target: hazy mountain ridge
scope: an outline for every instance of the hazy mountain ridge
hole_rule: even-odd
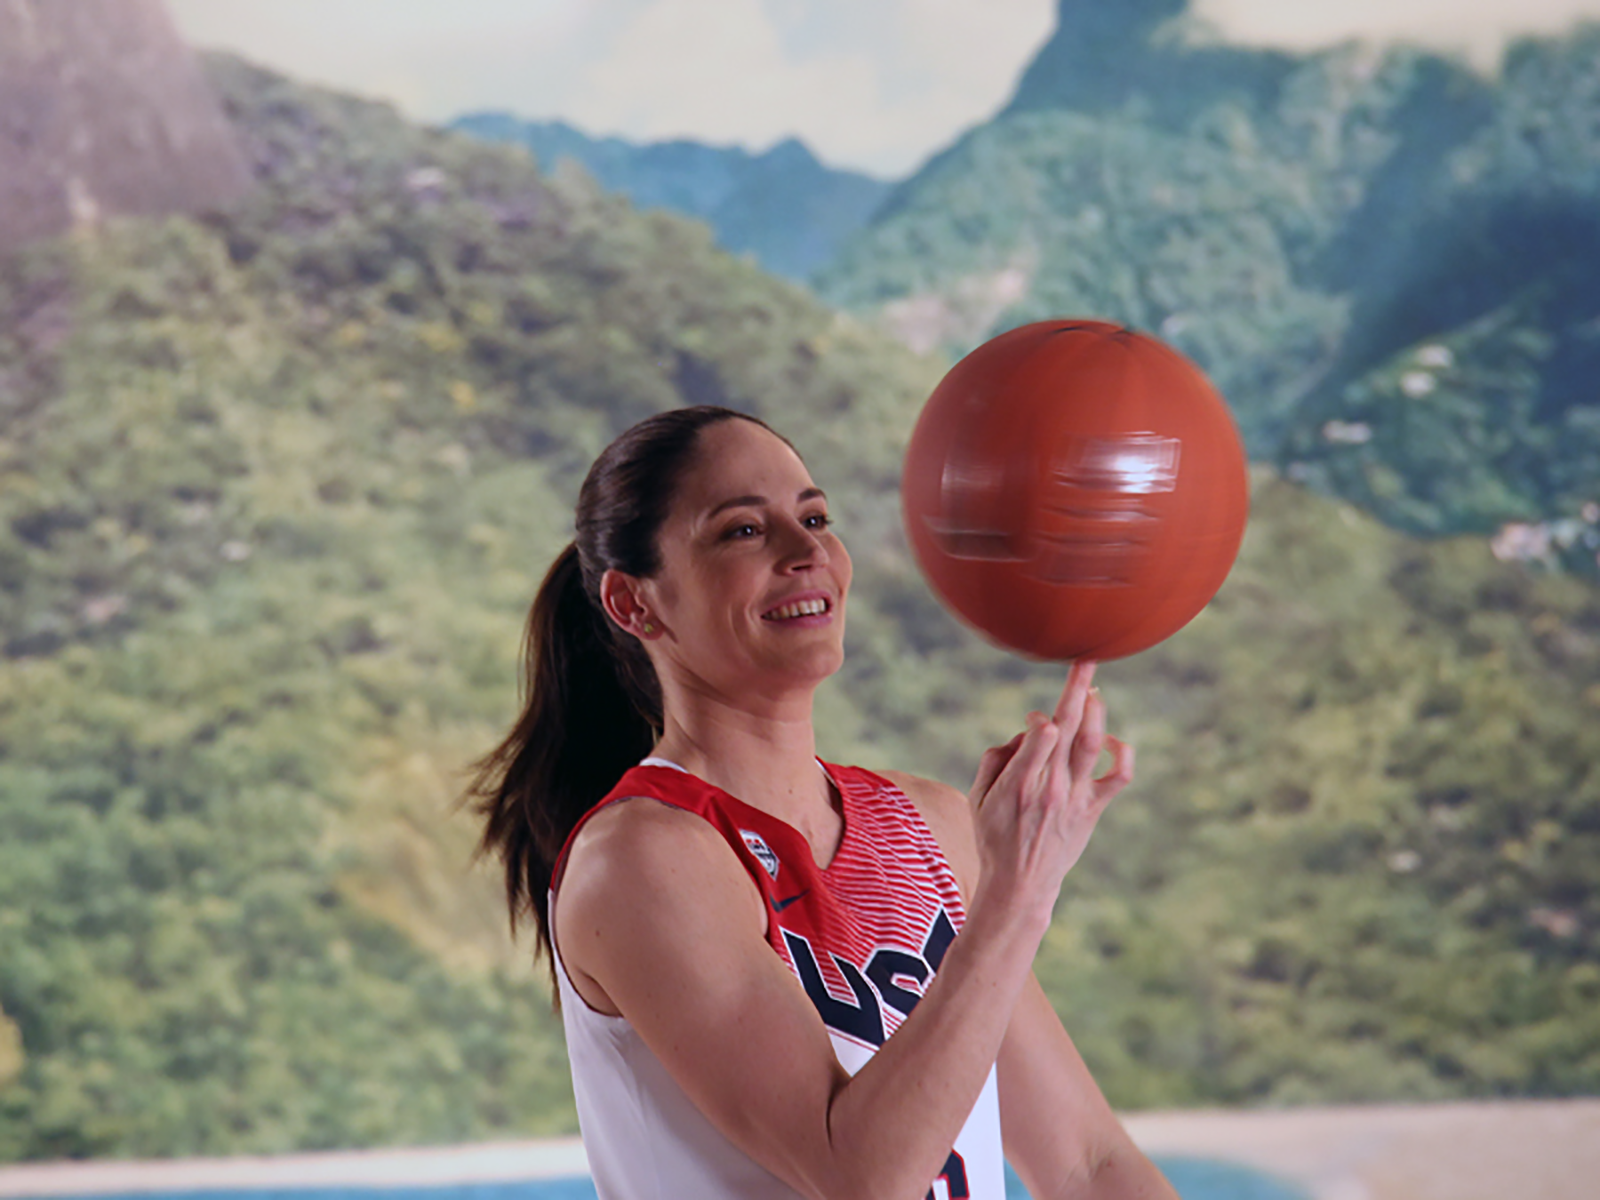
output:
[[[504,112],[467,113],[451,123],[451,128],[479,137],[526,146],[545,169],[553,169],[565,158],[582,165],[606,189],[626,196],[642,209],[661,208],[707,221],[721,246],[734,253],[751,253],[766,270],[789,279],[804,279],[835,255],[843,241],[863,226],[888,190],[889,184],[861,173],[824,166],[804,143],[792,137],[761,153],[679,139],[642,144],[617,137],[592,137],[562,121],[525,121]]]
[[[875,320],[910,344],[958,354],[1002,328],[1063,312],[1108,317],[1159,333],[1201,362],[1232,402],[1252,452],[1415,533],[1490,532],[1503,522],[1578,520],[1597,496],[1600,462],[1589,330],[1600,306],[1592,281],[1600,251],[1593,133],[1600,108],[1600,29],[1515,45],[1494,83],[1437,54],[1353,45],[1300,57],[1241,50],[1185,35],[1186,4],[1166,0],[1112,10],[1061,0],[1061,26],[1024,75],[1012,104],[899,185],[871,223],[814,282],[824,297]],[[1501,386],[1476,390],[1468,372],[1438,375],[1428,404],[1382,403],[1407,360],[1439,358],[1441,345],[1456,360],[1491,358],[1490,374],[1519,376],[1514,403]],[[1546,346],[1533,354],[1492,351],[1484,330],[1515,325]],[[1600,533],[1588,528],[1553,556],[1593,575]]]
[[[519,626],[538,574],[564,540],[580,473],[612,433],[643,414],[690,400],[719,400],[762,413],[795,438],[830,496],[857,564],[846,669],[818,702],[823,754],[966,782],[978,754],[1051,696],[1060,672],[1002,656],[956,625],[917,578],[898,531],[897,474],[905,437],[939,369],[711,246],[703,226],[635,209],[578,177],[541,177],[521,153],[408,126],[383,107],[294,86],[228,59],[211,63],[258,180],[249,203],[206,221],[125,222],[0,263],[0,950],[0,1158],[208,1153],[461,1139],[574,1127],[560,1043],[536,973],[506,941],[492,878],[466,874],[472,822],[449,814],[468,764],[512,714]],[[1600,1080],[1600,595],[1495,562],[1477,539],[1420,544],[1259,470],[1254,522],[1235,575],[1211,608],[1169,644],[1102,672],[1118,727],[1141,747],[1140,781],[1112,810],[1069,888],[1039,971],[1109,1095],[1123,1105],[1588,1093]]]

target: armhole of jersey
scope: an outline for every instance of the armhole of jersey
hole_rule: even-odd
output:
[[[589,810],[572,829],[558,857],[547,893],[547,931],[551,954],[555,959],[557,971],[564,977],[568,988],[589,1014],[598,1019],[610,1021],[625,1021],[624,1016],[604,1012],[593,1007],[581,994],[561,955],[556,932],[556,906],[558,889],[564,875],[570,852],[580,832],[593,816],[614,804],[631,799],[655,799],[641,795],[615,797],[603,801]]]
[[[562,958],[555,934],[555,913],[556,897],[552,888],[548,894],[547,910],[550,921],[550,952],[554,960],[555,971],[557,975],[557,996],[564,992],[570,992],[571,996],[583,1009],[587,1015],[597,1021],[627,1024],[627,1018],[619,1013],[615,1014],[604,1012],[594,1007],[580,992]]]

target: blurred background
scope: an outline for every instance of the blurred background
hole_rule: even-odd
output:
[[[857,564],[846,667],[818,704],[823,755],[968,782],[978,753],[1057,689],[1059,673],[993,651],[934,603],[898,532],[897,468],[920,403],[953,358],[1006,327],[1057,314],[1108,317],[1160,335],[1200,362],[1230,400],[1252,457],[1253,520],[1238,567],[1211,607],[1168,644],[1104,669],[1101,681],[1141,769],[1070,879],[1038,972],[1106,1092],[1124,1110],[1543,1100],[1600,1095],[1600,24],[1600,0],[1266,4],[1263,0],[598,0],[10,0],[0,5],[0,1161],[236,1154],[460,1142],[575,1132],[570,1083],[541,965],[508,936],[494,872],[471,866],[474,821],[455,807],[469,768],[514,714],[520,624],[594,454],[621,428],[662,407],[712,401],[758,413],[794,438],[832,498]]]

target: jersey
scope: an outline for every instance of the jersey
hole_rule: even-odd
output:
[[[629,772],[586,818],[617,799],[647,797],[699,815],[721,833],[768,904],[768,943],[788,967],[822,1018],[841,1066],[854,1075],[914,1009],[966,919],[963,901],[950,866],[918,810],[894,784],[866,770],[823,764],[842,800],[843,837],[827,867],[816,866],[808,841],[795,828],[663,760],[649,759]],[[800,1195],[743,1153],[701,1114],[624,1018],[597,1013],[573,989],[557,951],[555,958],[578,1115],[600,1200],[795,1200]],[[928,1195],[931,1200],[1004,1200],[1004,1169],[994,1068]],[[553,874],[558,889],[566,848]]]

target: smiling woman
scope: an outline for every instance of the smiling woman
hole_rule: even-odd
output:
[[[1038,1200],[1175,1196],[1116,1121],[1030,972],[1060,887],[1108,802],[1132,777],[1132,749],[1108,736],[1091,664],[1075,666],[1054,715],[1030,714],[1026,731],[983,756],[970,800],[920,777],[826,764],[816,757],[811,711],[816,687],[841,666],[851,560],[829,523],[826,498],[791,445],[760,422],[723,408],[697,407],[660,414],[628,430],[599,457],[580,490],[575,539],[546,575],[528,623],[525,711],[509,736],[483,763],[476,787],[488,848],[502,856],[513,920],[530,911],[559,988],[579,1115],[598,1193],[605,1200],[664,1195],[708,1198],[895,1197],[1003,1198],[1007,1156]],[[1115,765],[1097,780],[1091,770],[1107,747]]]

